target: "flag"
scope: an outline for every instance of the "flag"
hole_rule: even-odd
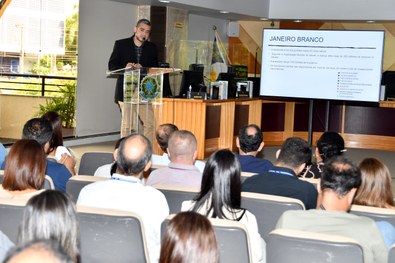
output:
[[[216,81],[219,74],[219,73],[223,72],[227,72],[228,69],[223,50],[218,40],[217,32],[215,32],[215,36],[213,44],[212,58],[210,76],[210,81],[212,82]]]

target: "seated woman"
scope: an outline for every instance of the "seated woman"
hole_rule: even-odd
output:
[[[20,245],[33,240],[45,240],[49,239],[57,241],[65,250],[73,262],[80,262],[79,235],[79,229],[75,207],[69,196],[64,192],[57,190],[47,190],[31,198],[24,209],[22,220],[19,227],[18,240],[18,245]]]
[[[258,228],[256,219],[254,215],[248,211],[240,207],[241,201],[240,165],[236,156],[228,150],[219,150],[210,156],[206,164],[203,174],[201,188],[200,192],[195,200],[182,202],[182,211],[189,210],[194,211],[209,217],[238,221],[244,224],[248,231],[250,240],[251,248],[253,256],[253,262],[265,262],[265,243],[258,232]]]
[[[113,154],[114,162],[110,164],[106,164],[101,166],[97,168],[94,174],[94,176],[97,176],[111,178],[114,173],[116,173],[117,165],[117,161],[116,163],[118,150],[120,144],[125,138],[126,137],[121,137],[123,138],[118,139],[115,145],[114,151]]]
[[[361,184],[356,193],[353,203],[359,205],[370,206],[382,208],[395,209],[392,190],[392,179],[388,167],[381,161],[375,158],[366,158],[360,162],[359,166],[361,173]],[[377,221],[376,223],[384,238],[384,241],[389,249],[395,242],[395,229],[389,222],[383,221]]]
[[[392,181],[390,173],[388,167],[383,163],[379,160],[375,158],[366,158],[360,162],[359,167],[361,171],[361,176],[362,180],[361,185],[357,191],[354,200],[354,204],[378,207],[395,209],[394,204],[392,189]]]
[[[75,175],[75,170],[76,160],[68,148],[64,147],[63,141],[62,128],[62,121],[60,115],[56,112],[50,111],[46,113],[41,117],[50,121],[52,126],[53,132],[52,138],[49,142],[49,146],[47,154],[49,158],[53,159],[60,163],[64,164],[67,169],[69,170],[72,175]],[[66,158],[65,154],[66,154],[73,158]]]
[[[209,220],[205,217],[199,214],[192,212],[181,212],[176,215],[169,223],[163,235],[159,263],[170,263],[174,262],[183,263],[197,263],[201,262],[210,263],[219,263],[219,252],[214,230]]]
[[[345,150],[344,140],[341,135],[336,132],[329,131],[323,133],[319,139],[316,144],[317,146],[315,150],[315,156],[316,162],[309,166],[301,173],[301,177],[308,178],[321,178],[321,174],[323,165],[327,160],[336,156],[342,155]]]
[[[2,185],[0,185],[0,198],[6,198],[26,201],[31,197],[39,193],[44,190],[40,190],[45,180],[46,162],[46,155],[38,142],[34,140],[21,139],[13,144],[7,156],[4,172],[4,177]]]

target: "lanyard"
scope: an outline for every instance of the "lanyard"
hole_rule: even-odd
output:
[[[295,176],[291,173],[283,171],[275,170],[268,170],[269,173],[282,174],[280,175],[293,176],[291,177]]]
[[[132,183],[138,183],[139,181],[129,179],[116,177],[112,176],[111,179],[112,180],[122,181]]]

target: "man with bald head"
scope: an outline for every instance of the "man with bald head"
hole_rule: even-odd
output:
[[[117,169],[116,173],[112,175],[111,180],[101,181],[90,184],[84,187],[81,191],[78,198],[77,205],[124,210],[136,213],[140,216],[143,222],[150,260],[152,262],[157,262],[159,257],[160,245],[160,228],[162,221],[166,218],[169,213],[169,208],[166,199],[162,193],[150,186],[143,185],[143,172],[149,170],[151,166],[152,147],[150,141],[145,137],[141,135],[130,135],[121,142],[118,150],[117,161]]]
[[[146,183],[148,185],[170,185],[200,188],[202,176],[201,172],[196,167],[194,164],[197,154],[197,141],[194,135],[190,132],[185,130],[175,131],[169,136],[168,147],[167,151],[170,159],[170,162],[167,167],[160,168],[155,170],[150,174]]]
[[[263,150],[264,145],[263,138],[263,134],[261,130],[258,126],[254,124],[250,124],[243,127],[239,130],[239,135],[236,139],[236,144],[239,150],[239,154],[237,156],[240,162],[242,172],[260,173],[269,170],[273,165],[270,161],[262,158],[258,158],[257,154]]]

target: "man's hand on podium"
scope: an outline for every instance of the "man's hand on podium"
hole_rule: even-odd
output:
[[[126,68],[130,68],[137,69],[142,68],[142,65],[138,63],[127,63]]]

